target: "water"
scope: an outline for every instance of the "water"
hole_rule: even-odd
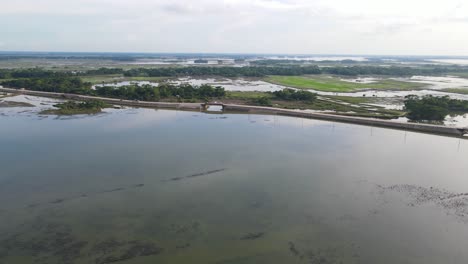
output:
[[[373,96],[385,98],[394,97],[403,97],[410,94],[421,95],[431,94],[439,96],[448,96],[455,99],[463,99],[468,100],[468,95],[443,92],[438,90],[449,88],[464,88],[468,89],[468,79],[450,76],[441,77],[423,76],[414,76],[410,78],[392,78],[399,81],[423,83],[427,85],[424,90],[393,91],[385,90],[374,90],[370,89],[366,91],[341,93],[317,91],[312,89],[308,90],[321,95],[335,95],[356,97],[369,96]],[[261,79],[235,78],[199,78],[186,77],[169,80],[169,82],[176,84],[188,83],[192,85],[198,85],[209,84],[215,86],[222,86],[228,91],[254,91],[269,92],[278,91],[289,87],[274,84],[263,81]],[[362,77],[358,78],[347,78],[339,79],[342,81],[371,84],[383,80],[382,78],[368,77]],[[133,84],[145,85],[146,84],[156,86],[160,83],[155,82],[141,81],[124,81],[110,84],[118,87]]]
[[[410,78],[404,78],[401,80],[405,81],[421,83],[429,84],[428,88],[436,90],[451,88],[464,88],[468,89],[468,79],[452,76],[413,76]]]
[[[239,78],[235,79],[225,78],[220,79],[208,78],[193,78],[187,77],[185,78],[180,78],[176,80],[170,80],[175,84],[180,84],[187,83],[199,86],[205,84],[216,86],[221,86],[227,91],[251,91],[272,92],[282,90],[287,87],[284,86],[273,84],[261,80],[255,79],[247,79]]]
[[[125,259],[118,263],[425,263],[467,263],[468,221],[466,196],[452,197],[450,201],[461,201],[456,208],[437,199],[425,201],[424,197],[446,190],[453,194],[468,193],[467,164],[468,142],[460,139],[345,124],[267,115],[207,114],[202,113],[145,109],[111,109],[100,115],[61,118],[37,116],[33,107],[28,114],[20,114],[22,109],[0,109],[0,125],[0,263],[108,263],[112,260]]]

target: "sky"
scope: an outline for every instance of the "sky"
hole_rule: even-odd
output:
[[[151,52],[228,53],[334,54],[401,55],[468,55],[468,1],[463,0],[256,0],[67,0],[0,0],[0,51],[67,51],[96,52]]]

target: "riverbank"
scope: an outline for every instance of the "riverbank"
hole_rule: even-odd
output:
[[[244,105],[216,103],[222,106],[223,111],[232,112],[255,113],[260,113],[276,115],[281,115],[338,122],[350,123],[360,125],[373,126],[418,132],[450,136],[460,137],[468,133],[468,128],[451,127],[434,125],[411,123],[401,123],[390,121],[365,118],[345,116],[296,110],[283,109],[271,107],[267,107]],[[198,103],[179,103],[157,102],[135,101],[82,95],[44,92],[25,90],[21,90],[6,88],[0,88],[0,91],[12,93],[55,98],[70,100],[100,100],[106,103],[111,104],[135,107],[158,108],[162,108],[178,110],[199,111],[205,111],[210,104]]]

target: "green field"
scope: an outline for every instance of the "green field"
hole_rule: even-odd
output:
[[[302,89],[310,89],[327,92],[354,92],[362,90],[376,89],[383,90],[409,90],[420,89],[426,85],[424,84],[399,81],[390,79],[386,79],[373,83],[354,83],[340,80],[339,78],[328,76],[269,76],[264,80],[271,83]]]

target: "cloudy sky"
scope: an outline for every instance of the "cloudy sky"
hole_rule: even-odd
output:
[[[468,55],[468,1],[463,0],[256,0],[74,0],[0,0],[0,51],[59,51],[154,52],[197,52],[321,54],[379,54],[402,55]]]

